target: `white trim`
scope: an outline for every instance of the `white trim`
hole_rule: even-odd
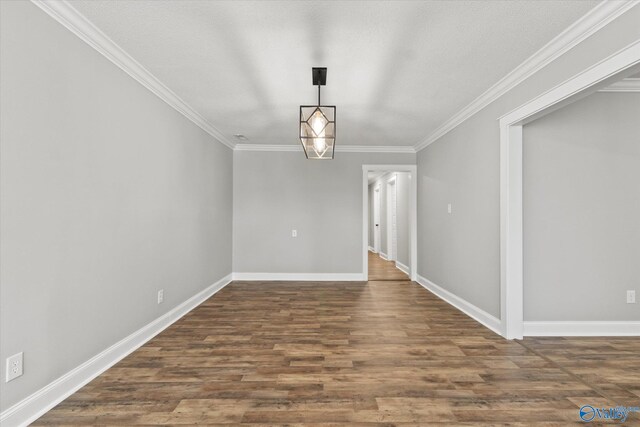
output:
[[[112,366],[137,349],[231,282],[231,273],[166,313],[90,359],[4,411],[0,415],[0,423],[4,426],[23,426],[31,423],[62,401]]]
[[[344,145],[336,144],[336,152],[345,152],[368,153],[388,153],[411,154],[415,154],[416,152],[413,146],[383,146],[361,145]]]
[[[132,57],[71,5],[65,0],[52,1],[36,0],[31,0],[34,4],[77,36],[102,55],[124,71],[169,105],[194,123],[218,141],[232,149],[235,144],[226,138],[224,134],[217,129],[201,115],[164,84],[148,70]]]
[[[408,172],[411,174],[410,195],[409,199],[410,225],[410,254],[411,262],[409,275],[411,280],[417,280],[417,263],[418,265],[417,249],[417,165],[406,164],[404,165],[362,165],[363,176],[362,181],[362,262],[363,270],[362,275],[364,280],[368,280],[368,239],[369,215],[368,172],[373,171]]]
[[[523,335],[523,236],[522,223],[523,219],[522,196],[522,126],[527,123],[553,111],[618,80],[621,73],[636,72],[640,65],[640,39],[621,50],[546,92],[536,97],[500,118],[500,219],[501,291],[501,314],[503,335],[509,339],[520,339]]]
[[[402,271],[406,274],[409,275],[409,267],[402,263],[396,260],[395,264],[398,269]]]
[[[415,150],[419,151],[434,142],[521,83],[525,80],[587,38],[630,9],[639,2],[635,1],[602,1],[581,18],[557,36],[469,104],[440,126],[432,133],[414,146]]]
[[[240,281],[363,281],[366,279],[359,273],[245,273],[239,272],[241,273],[233,273],[233,280]]]
[[[379,253],[380,258],[381,258],[388,261],[389,259],[388,260],[388,255],[386,253],[382,252]]]
[[[501,323],[499,319],[474,305],[439,286],[427,279],[419,275],[417,282],[426,289],[444,301],[455,307],[497,334],[500,334],[501,327]]]
[[[501,170],[500,193],[500,244],[501,287],[500,290],[502,330],[504,336],[509,339],[522,339],[523,301],[523,228],[522,181],[522,167],[523,131],[522,126],[500,126],[501,141],[511,141],[500,145],[500,164]]]
[[[527,336],[640,336],[640,321],[524,321],[524,335]]]
[[[370,252],[377,253],[375,250],[376,249],[371,246],[368,246],[368,249]]]
[[[336,152],[369,153],[390,153],[415,154],[415,149],[411,146],[381,146],[359,145],[344,145],[336,144],[335,149]],[[234,150],[239,151],[265,151],[288,152],[298,152],[303,150],[300,144],[283,144],[279,145],[271,144],[236,144]]]
[[[288,152],[302,152],[303,150],[300,144],[279,145],[269,144],[236,144],[234,150],[237,151],[265,151]],[[336,147],[337,150],[337,144]]]
[[[616,92],[635,93],[640,92],[640,78],[628,78],[611,84],[611,85],[599,90],[599,92]]]

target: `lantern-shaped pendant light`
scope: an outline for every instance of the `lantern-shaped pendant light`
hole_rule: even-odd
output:
[[[327,68],[312,68],[313,81],[313,85],[318,85],[318,104],[314,106],[300,106],[300,138],[305,154],[308,159],[333,159],[335,146],[336,125],[335,121],[336,115],[336,106],[322,106],[320,100],[320,87],[326,85]]]

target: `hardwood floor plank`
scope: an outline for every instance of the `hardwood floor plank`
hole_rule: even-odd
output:
[[[383,259],[377,254],[370,251],[368,253],[368,273],[370,281],[406,281],[410,278],[403,272],[397,268],[394,261],[387,261]]]

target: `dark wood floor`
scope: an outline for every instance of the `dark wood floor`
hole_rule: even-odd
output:
[[[234,282],[38,420],[35,425],[125,425],[259,423],[263,424],[434,425],[578,425],[578,408],[582,405],[638,405],[640,401],[640,340],[636,338],[553,338],[527,339],[521,342],[505,340],[410,281],[386,282]],[[640,424],[640,414],[632,414],[625,425]]]
[[[370,281],[384,281],[388,280],[397,281],[405,281],[409,280],[409,276],[397,268],[394,261],[387,261],[381,258],[379,255],[369,251],[368,254],[368,273]]]

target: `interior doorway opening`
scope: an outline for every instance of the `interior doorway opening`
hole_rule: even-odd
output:
[[[379,165],[363,165],[363,275],[366,280],[414,280],[417,275],[417,267],[416,244],[417,240],[416,219],[417,194],[416,177],[416,165],[385,166]]]
[[[523,253],[524,244],[523,235],[523,126],[541,117],[626,77],[632,76],[640,71],[640,42],[635,42],[616,53],[570,78],[563,83],[531,99],[516,109],[499,118],[500,128],[500,222],[501,293],[501,334],[508,339],[522,339],[524,334],[524,286]]]

